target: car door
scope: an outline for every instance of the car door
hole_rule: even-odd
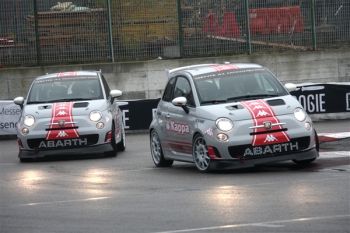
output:
[[[175,106],[171,102],[168,106],[168,113],[166,122],[167,138],[168,144],[170,148],[173,155],[178,157],[178,159],[189,160],[191,159],[192,151],[193,120],[192,113],[195,106],[194,101],[192,90],[190,83],[187,77],[183,76],[177,76],[176,81],[173,92],[172,99],[179,97],[186,97],[187,101],[187,107],[189,110],[188,114],[182,107]]]
[[[170,78],[165,88],[165,90],[161,99],[159,102],[157,109],[155,113],[157,115],[158,127],[159,127],[158,132],[160,138],[163,145],[163,150],[168,150],[168,145],[167,143],[169,134],[168,134],[166,126],[168,121],[169,115],[168,109],[171,104],[171,101],[173,97],[173,93],[174,87],[176,81],[176,77]]]

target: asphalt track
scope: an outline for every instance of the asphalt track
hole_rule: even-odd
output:
[[[322,141],[320,157],[311,166],[301,167],[289,161],[281,163],[261,166],[255,168],[204,174],[198,172],[192,164],[176,162],[173,167],[161,169],[154,167],[150,155],[148,134],[127,134],[127,151],[118,154],[116,158],[94,156],[88,158],[84,156],[74,158],[63,156],[31,163],[18,163],[17,146],[14,139],[0,140],[0,233],[61,233],[162,232],[309,232],[350,232],[350,138],[344,138],[334,141]],[[315,126],[320,135],[349,132],[350,120],[317,122]]]

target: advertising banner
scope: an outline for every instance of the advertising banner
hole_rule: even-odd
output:
[[[290,93],[297,98],[306,111],[310,114],[335,113],[343,113],[350,112],[350,85],[340,84],[312,84],[308,85],[303,85],[299,86],[297,90]]]
[[[296,91],[291,92],[292,95],[296,97],[307,112],[313,117],[313,115],[324,115],[326,118],[333,114],[340,115],[350,114],[350,83],[336,83],[332,84],[307,84],[299,85]],[[145,99],[143,100],[134,100],[120,101],[120,107],[123,112],[125,127],[127,131],[140,130],[147,130],[152,120],[154,108],[155,110],[160,99]],[[11,101],[0,101],[0,135],[16,135],[16,124],[20,117],[21,112],[20,108]],[[329,118],[333,120],[338,118]]]
[[[13,101],[0,101],[0,135],[15,135],[16,133],[16,125],[20,117],[21,111],[20,107],[14,104]]]

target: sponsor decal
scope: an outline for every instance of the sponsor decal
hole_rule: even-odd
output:
[[[261,156],[271,154],[275,154],[288,152],[297,151],[299,150],[299,147],[298,142],[289,142],[287,143],[277,144],[271,145],[261,146],[250,148],[246,148],[244,152],[244,157],[249,156]]]
[[[87,138],[82,139],[80,138],[72,138],[74,139],[57,140],[41,141],[39,145],[39,148],[44,149],[62,147],[74,147],[83,146],[87,146],[88,144]]]
[[[79,137],[77,130],[73,128],[74,127],[72,112],[73,103],[71,102],[63,102],[61,103],[54,103],[52,109],[52,116],[49,129],[46,138],[46,140],[64,139],[68,139],[77,138]]]
[[[234,69],[238,69],[238,67],[234,65],[230,64],[226,64],[222,65],[216,65],[212,66],[215,70],[219,72],[222,71],[230,70]]]
[[[274,124],[278,124],[280,123],[273,111],[271,107],[263,100],[253,100],[251,101],[244,101],[240,103],[250,112],[254,122],[254,126],[265,126],[263,127],[258,127],[254,128],[254,133],[252,141],[252,146],[258,146],[270,144],[283,143],[289,142],[290,140],[288,136],[285,132],[281,131],[270,133],[263,134],[267,130],[277,130],[282,129],[282,125],[277,125],[271,126]]]
[[[166,128],[168,131],[172,131],[177,133],[180,134],[186,134],[190,133],[190,129],[188,125],[186,124],[179,123],[172,121],[168,121],[166,124]]]
[[[213,136],[213,129],[212,128],[208,128],[204,133],[210,136]]]
[[[77,74],[77,72],[60,72],[62,73],[58,73],[57,76],[58,77],[63,77],[76,76]]]

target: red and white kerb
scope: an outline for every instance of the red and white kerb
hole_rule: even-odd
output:
[[[72,112],[73,103],[71,102],[63,102],[61,103],[54,103],[52,109],[52,116],[49,129],[47,134],[46,136],[46,140],[66,139],[77,138],[79,137],[77,130],[73,128],[74,126]]]
[[[289,142],[290,140],[287,134],[283,131],[277,131],[282,129],[282,126],[278,124],[280,123],[273,111],[271,107],[263,100],[253,100],[251,101],[245,101],[241,103],[245,108],[249,110],[254,122],[254,133],[252,141],[252,146],[257,146],[273,144]],[[265,122],[270,122],[272,125],[271,129],[268,130],[264,127],[256,127],[259,126],[263,126]]]

